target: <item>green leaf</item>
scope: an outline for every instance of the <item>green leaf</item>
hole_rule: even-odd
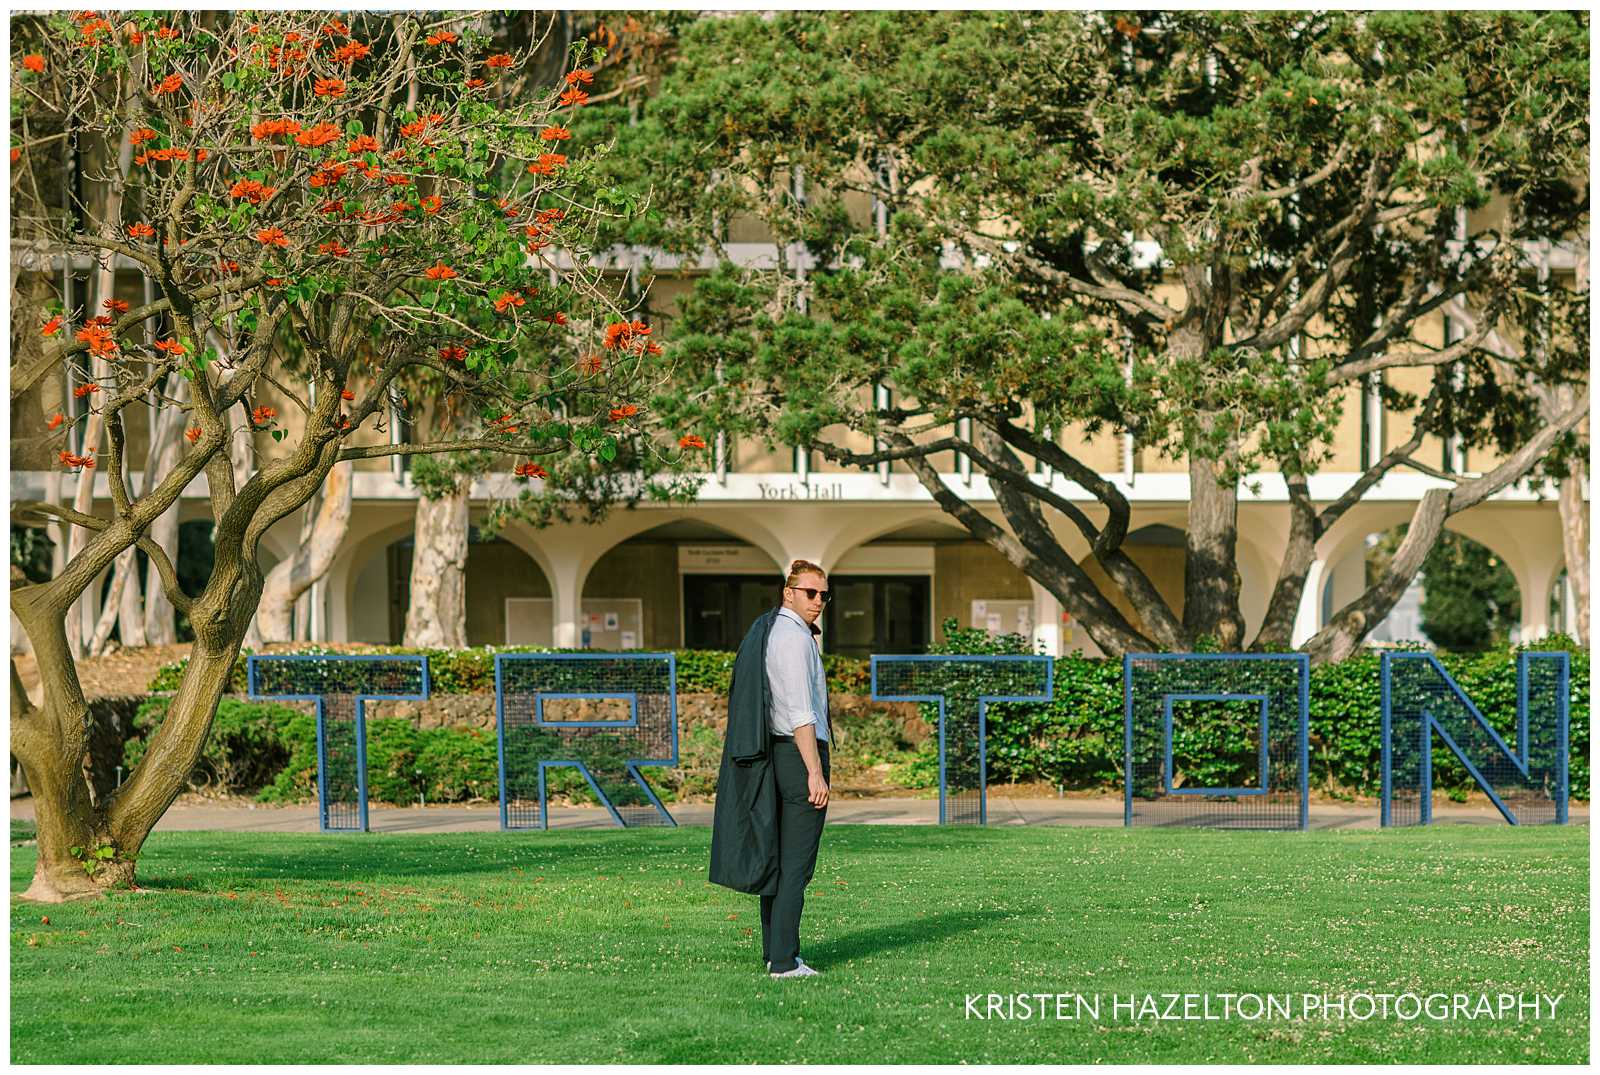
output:
[[[601,459],[608,463],[615,460],[617,453],[617,443],[615,439],[609,436],[599,445],[598,454]]]
[[[286,435],[286,431],[282,430],[272,430],[271,435],[275,442],[281,442]]]
[[[345,126],[345,130],[348,135],[355,136],[361,136],[364,132],[364,127],[362,121],[358,119],[350,119]]]

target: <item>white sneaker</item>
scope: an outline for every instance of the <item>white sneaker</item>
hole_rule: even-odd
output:
[[[785,972],[771,972],[771,978],[789,978],[815,976],[820,976],[820,972],[801,961],[797,959],[797,967]]]

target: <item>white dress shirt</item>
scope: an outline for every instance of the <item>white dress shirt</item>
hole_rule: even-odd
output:
[[[810,627],[801,616],[786,607],[780,609],[769,636],[765,657],[766,669],[772,691],[771,727],[774,735],[793,737],[796,728],[814,724],[819,742],[829,741],[828,700],[825,675],[820,653]]]

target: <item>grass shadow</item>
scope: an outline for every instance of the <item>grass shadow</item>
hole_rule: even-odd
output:
[[[983,931],[996,921],[1015,917],[1015,911],[989,911],[957,912],[938,913],[892,926],[861,930],[806,945],[806,958],[822,966],[832,963],[839,963],[905,947],[918,946],[953,937]]]

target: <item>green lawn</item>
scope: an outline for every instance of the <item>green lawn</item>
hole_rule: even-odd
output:
[[[1464,828],[1295,834],[1052,828],[974,830],[840,825],[827,830],[803,925],[802,950],[824,977],[773,982],[761,972],[756,901],[705,882],[710,830],[363,836],[172,833],[153,836],[139,867],[145,891],[50,909],[12,901],[12,1059],[17,1063],[352,1062],[793,1062],[1356,1061],[1578,1063],[1588,1060],[1588,829]],[[1407,992],[1566,993],[1554,1021],[1135,1022],[1111,1020],[1110,994]],[[1101,1021],[979,1020],[965,1017],[966,993],[1101,993]],[[12,892],[23,889],[34,862],[31,846],[12,848]]]

